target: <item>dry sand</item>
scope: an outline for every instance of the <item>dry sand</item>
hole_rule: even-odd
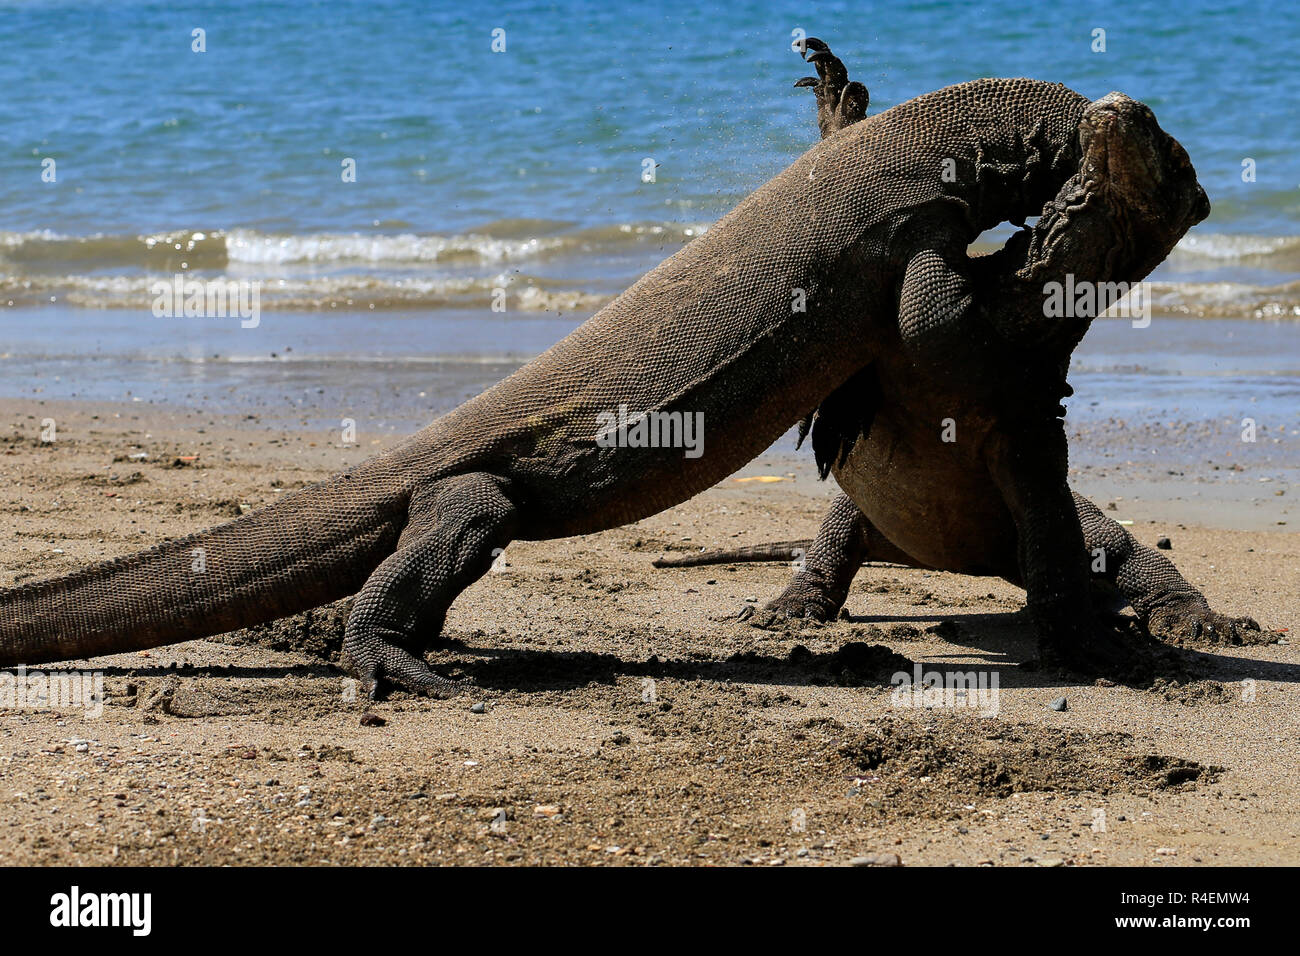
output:
[[[330,661],[340,642],[342,605],[239,635],[66,666],[103,670],[108,699],[98,720],[76,711],[0,711],[0,864],[841,864],[870,855],[914,865],[1280,864],[1300,862],[1300,653],[1289,643],[1186,651],[1175,683],[1148,689],[1069,683],[1018,665],[1034,653],[1020,591],[999,581],[887,567],[864,568],[848,600],[849,619],[777,632],[717,619],[783,588],[790,569],[774,564],[654,571],[649,561],[661,551],[809,536],[834,489],[810,480],[810,462],[767,455],[739,474],[782,476],[777,483],[727,481],[684,505],[633,526],[582,538],[511,545],[501,566],[455,603],[434,666],[473,678],[482,691],[444,702],[397,695],[378,705],[346,700],[351,683]],[[0,473],[8,533],[0,544],[0,587],[54,574],[226,520],[378,451],[384,442],[340,449],[334,437],[178,409],[0,401]],[[1216,607],[1286,629],[1295,616],[1300,542],[1284,530],[1233,531],[1154,521],[1120,511],[1143,541],[1172,537],[1172,558]],[[1000,683],[996,717],[958,708],[912,709],[893,705],[889,676],[916,661],[941,670],[996,670]],[[56,419],[57,442],[39,442],[41,419]],[[367,710],[385,723],[362,725]]]

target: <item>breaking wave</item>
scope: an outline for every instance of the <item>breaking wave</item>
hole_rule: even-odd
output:
[[[528,312],[577,312],[597,310],[644,269],[710,228],[707,223],[629,223],[580,228],[561,221],[518,219],[489,222],[476,231],[456,235],[337,233],[283,234],[244,229],[127,235],[68,236],[48,231],[0,232],[0,306],[28,306],[57,303],[90,308],[150,308],[154,283],[176,273],[260,281],[261,306],[270,310],[485,309],[496,289],[507,289],[507,309]],[[1185,237],[1170,258],[1170,267],[1150,288],[1156,313],[1183,317],[1300,320],[1300,237],[1198,233]],[[1198,281],[1168,281],[1182,271]]]
[[[453,264],[493,264],[545,259],[569,255],[597,255],[650,245],[679,245],[707,231],[708,224],[660,223],[633,223],[577,229],[564,224],[533,220],[502,220],[484,227],[484,231],[452,235],[336,233],[281,234],[242,229],[206,231],[190,230],[144,235],[109,235],[69,236],[47,230],[24,232],[0,232],[0,264],[17,265],[36,270],[52,270],[72,264],[106,268],[179,269],[220,269],[232,264],[258,265],[361,264],[370,265]],[[521,234],[526,226],[540,234]]]
[[[466,277],[428,278],[401,277],[391,278],[360,275],[263,280],[258,291],[261,308],[311,311],[389,309],[485,308],[496,288],[506,289],[508,309],[532,312],[562,312],[595,311],[611,297],[555,285],[551,280],[513,274],[479,278]],[[125,276],[60,275],[56,276],[0,276],[0,305],[17,307],[61,302],[79,307],[150,309],[155,297],[154,285],[167,277],[137,275]]]

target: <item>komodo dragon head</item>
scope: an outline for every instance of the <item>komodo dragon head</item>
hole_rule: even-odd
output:
[[[994,324],[1006,337],[1021,342],[1055,340],[1073,348],[1095,316],[1149,274],[1168,255],[1185,233],[1209,215],[1210,203],[1183,146],[1161,128],[1149,106],[1114,91],[1086,107],[1079,124],[1079,170],[1044,207],[1037,225],[1016,234],[998,254],[975,259],[981,273],[996,275],[999,258],[1026,263],[1012,277],[1000,276],[992,281],[1004,290]],[[1011,295],[1012,285],[1032,286],[1042,293],[1044,277],[1064,270],[1083,280],[1103,277],[1109,301],[1098,301],[1094,314],[1077,316],[1071,323],[1046,317],[1041,296]]]
[[[1141,271],[1143,277],[1163,259],[1187,230],[1209,216],[1210,204],[1184,147],[1161,128],[1149,107],[1118,92],[1113,92],[1089,105],[1080,124],[1081,176],[1084,186],[1104,198],[1115,230],[1113,252],[1136,259],[1129,268]]]

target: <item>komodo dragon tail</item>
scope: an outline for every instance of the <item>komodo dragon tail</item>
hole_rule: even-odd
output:
[[[0,666],[85,658],[181,642],[272,620],[355,593],[378,564],[394,549],[406,520],[407,491],[391,454],[288,496],[269,507],[220,526],[56,578],[0,590]]]
[[[652,563],[655,568],[672,567],[689,567],[730,563],[780,561],[793,561],[803,558],[813,543],[812,538],[792,541],[768,543],[724,550],[704,551],[657,559]]]

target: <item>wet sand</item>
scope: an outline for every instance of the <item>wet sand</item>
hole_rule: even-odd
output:
[[[773,452],[736,476],[778,476],[781,482],[727,481],[668,513],[595,536],[511,545],[504,566],[469,589],[452,608],[434,666],[473,679],[481,690],[443,702],[398,695],[372,706],[346,699],[352,686],[335,664],[344,605],[231,636],[65,666],[102,670],[108,699],[98,720],[74,710],[0,712],[0,863],[243,864],[843,864],[866,856],[913,865],[1279,864],[1300,862],[1300,657],[1291,643],[1186,650],[1173,683],[1143,689],[1071,683],[1019,665],[1034,654],[1020,590],[998,581],[880,566],[863,569],[848,599],[849,617],[828,625],[766,631],[719,618],[780,591],[790,571],[779,564],[655,571],[649,561],[662,552],[811,535],[834,488],[812,480],[810,461]],[[161,406],[0,401],[0,500],[10,532],[0,544],[0,586],[52,575],[226,520],[382,449],[395,435],[361,435],[357,447],[338,448],[337,434]],[[1178,567],[1223,611],[1252,614],[1269,628],[1292,627],[1300,544],[1285,526],[1245,531],[1177,521],[1178,479],[1152,485],[1175,514],[1152,521],[1115,470],[1118,513],[1144,542],[1169,535]],[[889,678],[917,661],[929,668],[997,673],[996,717],[968,709],[897,707]],[[43,418],[55,418],[57,442],[38,441]],[[366,711],[385,723],[362,725]]]

